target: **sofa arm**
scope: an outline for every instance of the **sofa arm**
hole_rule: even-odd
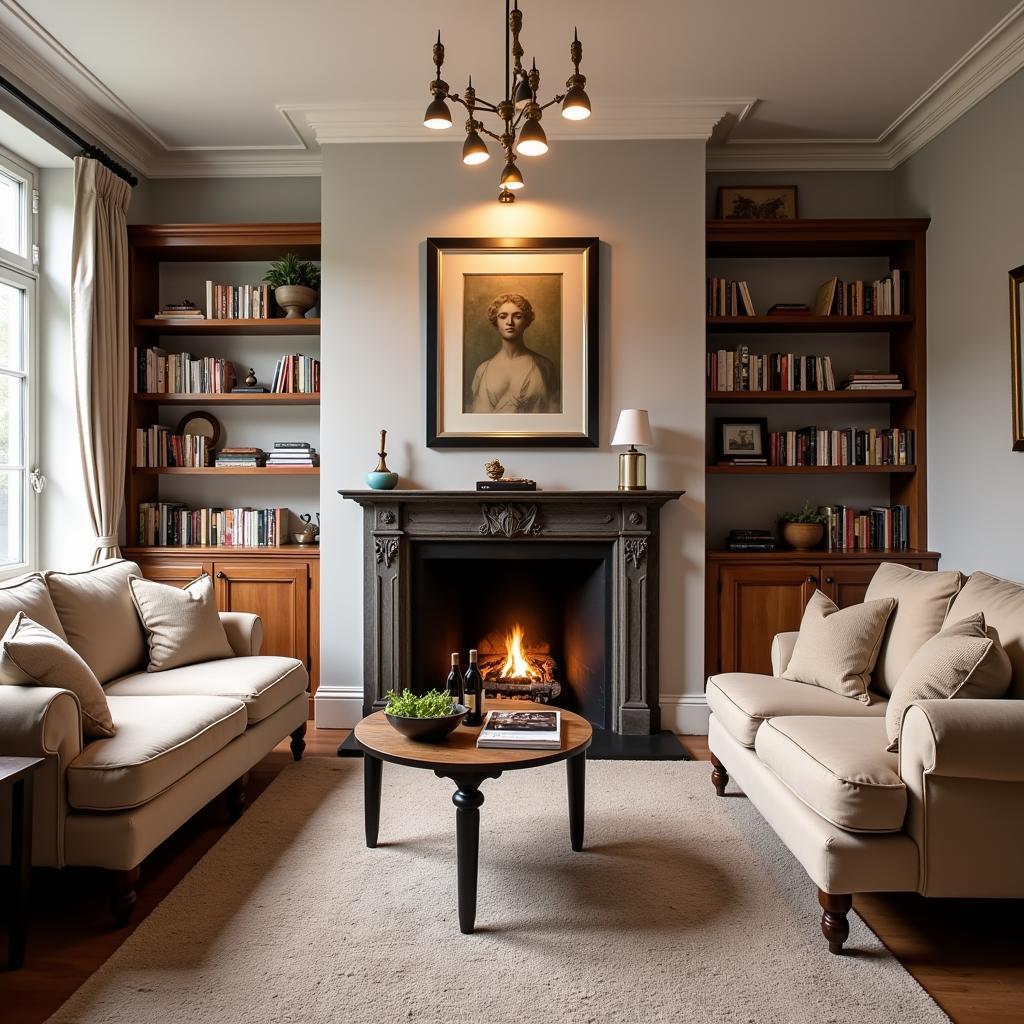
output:
[[[789,664],[799,633],[795,631],[776,634],[773,639],[771,651],[772,673],[776,677],[781,676]]]
[[[36,774],[33,831],[33,863],[39,866],[64,866],[64,825],[67,811],[65,775],[66,767],[82,750],[81,710],[78,698],[69,690],[28,685],[0,685],[0,755],[45,757],[46,763]],[[0,862],[6,862],[9,855],[10,833],[9,790],[5,789],[0,801]]]
[[[263,640],[263,628],[261,618],[257,615],[249,613],[233,612],[220,612],[219,614],[230,644],[236,657],[259,655]]]

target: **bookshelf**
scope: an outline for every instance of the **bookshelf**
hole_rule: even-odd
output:
[[[319,446],[319,393],[229,393],[148,394],[130,393],[125,494],[127,542],[125,555],[138,563],[146,577],[182,586],[204,571],[213,576],[220,610],[259,613],[264,625],[263,653],[299,658],[309,668],[312,694],[319,681],[319,548],[289,543],[290,535],[275,547],[195,546],[145,546],[135,543],[139,504],[151,501],[180,501],[191,507],[286,507],[295,511],[315,511],[319,506],[319,467],[134,467],[136,429],[160,424],[172,428],[186,410],[217,409],[230,445],[255,444],[268,449],[274,440],[309,440]],[[133,350],[153,347],[234,361],[239,381],[249,365],[258,367],[258,376],[266,384],[278,355],[299,350],[319,354],[320,319],[164,320],[153,316],[162,303],[190,297],[202,306],[205,279],[238,284],[258,282],[270,261],[292,251],[312,261],[320,259],[321,227],[318,223],[272,224],[138,224],[129,227],[129,311]]]
[[[777,221],[709,221],[706,226],[707,274],[749,282],[759,316],[707,316],[707,351],[749,346],[751,353],[787,352],[831,356],[838,382],[850,371],[880,369],[899,373],[903,387],[897,390],[827,391],[707,391],[707,433],[707,534],[706,671],[770,672],[770,639],[776,632],[797,629],[804,606],[815,589],[822,589],[842,606],[860,601],[878,562],[889,559],[922,569],[937,569],[938,555],[927,548],[926,323],[926,219],[849,219]],[[823,429],[891,427],[915,431],[915,465],[795,466],[720,465],[713,462],[714,420],[732,415],[766,417],[769,430],[795,430],[811,424]],[[859,508],[905,504],[909,510],[909,550],[903,550],[732,552],[725,550],[726,533],[733,528],[775,528],[779,515],[799,508],[807,497],[813,505],[842,504]],[[766,315],[762,312],[776,302],[813,302],[817,285],[833,276],[872,281],[896,269],[909,276],[908,307],[901,315],[867,316]]]

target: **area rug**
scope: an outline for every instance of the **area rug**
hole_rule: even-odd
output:
[[[744,797],[716,798],[706,763],[597,761],[588,765],[586,850],[575,854],[569,846],[564,765],[508,773],[483,787],[477,934],[463,936],[456,920],[453,784],[425,771],[385,765],[379,848],[368,851],[363,842],[361,760],[312,759],[289,767],[81,989],[50,1019],[56,1024],[308,1024],[530,1024],[659,1024],[796,1022],[938,1022],[949,1020],[855,914],[851,914],[850,956],[831,957],[820,934],[814,886]]]

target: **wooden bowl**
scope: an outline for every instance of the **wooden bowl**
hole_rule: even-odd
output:
[[[385,716],[393,728],[409,739],[418,742],[428,743],[441,742],[460,725],[468,712],[468,708],[457,704],[455,713],[439,718],[415,718],[396,716],[385,712]]]
[[[817,547],[822,540],[824,529],[823,524],[815,523],[805,523],[787,522],[782,524],[782,536],[786,543],[796,550],[811,550]]]

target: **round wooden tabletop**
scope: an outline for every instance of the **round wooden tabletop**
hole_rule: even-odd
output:
[[[561,716],[561,748],[556,750],[491,748],[477,748],[476,741],[481,727],[460,726],[441,743],[425,743],[413,741],[400,734],[387,720],[382,710],[363,718],[356,726],[354,732],[356,743],[367,753],[382,760],[419,768],[436,770],[499,771],[522,769],[561,761],[583,752],[591,745],[592,729],[587,721],[575,713],[562,709],[558,709]],[[485,710],[539,710],[545,707],[529,701],[508,700],[487,700]]]

